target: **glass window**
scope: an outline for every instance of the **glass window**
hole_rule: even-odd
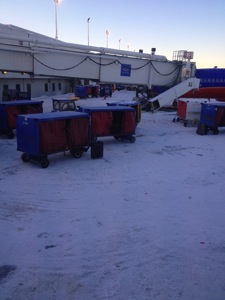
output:
[[[48,92],[48,83],[45,83],[45,92]]]

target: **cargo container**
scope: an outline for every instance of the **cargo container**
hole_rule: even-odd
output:
[[[103,107],[81,107],[80,110],[90,114],[91,120],[91,133],[92,141],[97,140],[97,137],[108,136],[112,136],[116,139],[123,139],[128,140],[132,143],[134,143],[136,139],[134,135],[136,127],[135,114],[135,109],[130,107],[122,106],[105,106]]]
[[[87,97],[87,86],[76,86],[75,90],[75,94],[77,97],[86,99]]]
[[[136,117],[135,115],[136,124],[138,124],[141,120],[141,104],[139,102],[135,101],[119,101],[117,102],[108,102],[107,105],[110,106],[126,106],[131,107],[135,109]]]
[[[179,100],[178,98],[177,109],[177,116],[176,121],[182,121],[184,126],[186,127],[189,124],[197,125],[199,123],[200,117],[201,107],[201,103],[209,103],[209,100],[205,98],[199,99],[198,98],[194,99],[195,98],[188,99],[180,98]]]
[[[4,101],[0,102],[0,132],[4,134],[8,135],[9,138],[13,138],[14,136],[13,130],[16,129],[16,120],[17,116],[21,114],[25,114],[42,113],[43,111],[43,101],[23,100],[16,100],[14,101]]]
[[[65,98],[54,98],[52,99],[53,111],[76,111],[76,102],[79,98],[74,97],[73,99]]]
[[[200,135],[204,135],[211,131],[214,133],[212,134],[218,134],[219,132],[218,128],[220,127],[224,127],[225,125],[225,103],[223,102],[216,102],[212,103],[202,103],[201,106],[200,123],[199,121],[198,127],[196,133]]]
[[[90,145],[90,134],[89,115],[86,113],[67,111],[63,112],[54,112],[40,114],[20,115],[17,118],[17,150],[23,152],[21,159],[25,162],[32,160],[39,161],[43,169],[49,166],[48,155],[69,150],[72,155],[76,158],[80,158],[83,153],[87,151]]]

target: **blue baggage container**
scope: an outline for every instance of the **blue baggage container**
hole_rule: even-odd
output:
[[[17,118],[17,150],[23,152],[21,159],[25,162],[32,160],[40,161],[42,167],[45,168],[49,166],[48,155],[59,152],[64,152],[68,149],[75,158],[80,158],[85,150],[86,153],[90,145],[90,134],[89,115],[86,113],[68,111],[60,112],[25,115],[19,115]]]
[[[87,86],[77,86],[75,90],[75,93],[77,97],[84,98],[86,99],[87,97]]]
[[[79,108],[83,111],[90,114],[91,120],[91,133],[92,141],[97,139],[97,137],[106,136],[114,136],[115,139],[123,139],[128,140],[132,143],[134,143],[136,139],[134,135],[136,127],[135,114],[135,109],[130,107],[122,106],[106,106],[102,107],[87,107]]]
[[[223,102],[213,102],[211,103],[201,103],[201,107],[200,120],[196,133],[201,135],[205,135],[206,134],[211,130],[214,134],[218,134],[219,132],[218,127],[224,127],[225,125],[225,103]]]
[[[16,129],[16,121],[17,115],[23,114],[42,113],[43,111],[43,101],[23,100],[17,100],[13,101],[4,101],[0,102],[0,132],[8,135],[9,139],[14,137],[13,129]]]

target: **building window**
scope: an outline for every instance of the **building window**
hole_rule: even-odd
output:
[[[45,92],[48,92],[48,83],[45,83]]]
[[[16,90],[19,91],[20,91],[20,84],[16,84]]]
[[[59,81],[58,86],[58,90],[61,91],[61,83]]]
[[[55,83],[52,83],[52,91],[55,91]]]
[[[27,84],[27,94],[28,92],[31,98],[31,84]]]
[[[4,84],[3,86],[3,90],[8,90],[8,85]]]

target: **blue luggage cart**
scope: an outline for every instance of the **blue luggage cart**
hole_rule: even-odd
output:
[[[13,138],[14,136],[13,130],[16,129],[16,119],[18,115],[23,114],[42,113],[43,111],[43,101],[23,100],[16,100],[12,101],[4,101],[0,102],[0,132],[4,134],[8,135],[9,138]]]
[[[86,100],[87,96],[87,86],[76,86],[75,92],[76,96],[80,98],[85,98]]]
[[[97,141],[98,137],[108,136],[112,136],[117,140],[121,139],[128,140],[132,143],[134,143],[136,139],[134,135],[136,127],[135,114],[135,109],[130,107],[122,106],[106,106],[102,107],[87,107],[79,108],[83,111],[90,114],[91,120],[91,133],[92,141]]]
[[[219,133],[218,127],[224,127],[225,125],[225,103],[223,102],[213,102],[211,103],[202,103],[201,106],[200,120],[196,133],[200,135],[204,135],[208,133],[211,129],[214,135]]]
[[[48,155],[69,150],[72,155],[76,158],[80,158],[83,153],[87,151],[90,145],[90,134],[89,115],[86,113],[67,111],[63,112],[55,112],[39,114],[21,115],[17,116],[17,150],[23,152],[21,159],[25,162],[32,160],[40,162],[42,168],[47,168],[49,164]]]

